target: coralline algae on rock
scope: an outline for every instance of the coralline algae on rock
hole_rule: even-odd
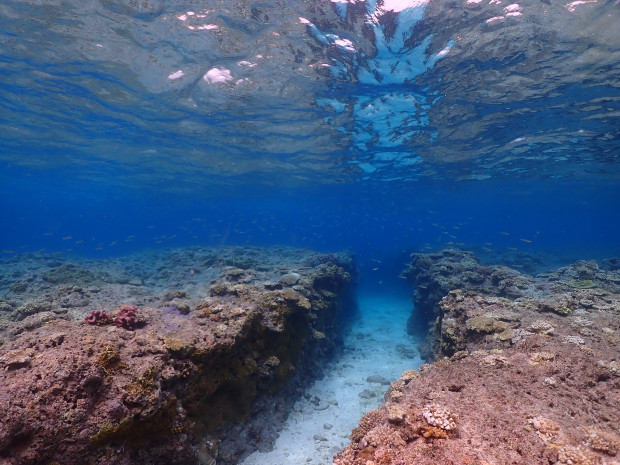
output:
[[[238,464],[241,455],[268,443],[294,392],[319,373],[320,363],[337,343],[340,318],[345,309],[347,290],[354,271],[350,257],[336,253],[328,256],[296,249],[224,248],[220,249],[193,248],[162,252],[152,261],[140,256],[135,268],[155,262],[164,263],[170,278],[162,278],[160,271],[143,272],[145,284],[137,293],[115,282],[97,283],[93,290],[93,308],[116,308],[110,313],[95,310],[84,323],[84,310],[45,320],[39,314],[0,327],[6,341],[0,348],[0,440],[0,462],[4,465],[38,465],[44,463],[136,464],[199,465],[210,457],[220,465]],[[292,288],[269,290],[262,285],[290,272],[300,276]],[[209,287],[221,283],[225,292],[209,296]],[[239,270],[241,262],[261,268]],[[40,323],[27,325],[34,316]],[[199,269],[199,273],[188,274],[189,269]],[[117,306],[120,301],[133,304]]]
[[[620,448],[618,429],[620,422],[620,376],[617,329],[620,312],[620,298],[608,283],[617,281],[617,271],[594,270],[595,278],[579,277],[607,285],[590,289],[574,289],[562,284],[566,276],[531,277],[500,267],[483,267],[469,254],[450,250],[433,254],[415,254],[407,274],[415,288],[415,304],[431,314],[421,315],[432,325],[424,355],[435,363],[422,365],[416,375],[394,382],[387,393],[385,405],[364,418],[352,438],[352,443],[336,456],[333,465],[435,465],[439,463],[478,464],[577,465],[617,465]],[[571,278],[594,268],[589,264],[585,268],[569,267],[563,271]],[[506,294],[508,288],[519,290],[520,296]],[[400,411],[407,413],[400,423]],[[564,307],[567,311],[552,311]]]

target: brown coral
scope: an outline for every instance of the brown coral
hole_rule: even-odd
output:
[[[363,415],[357,427],[353,429],[350,437],[353,442],[358,442],[372,429],[382,422],[383,416],[379,409],[373,410]]]
[[[389,405],[387,408],[387,414],[388,422],[394,424],[401,424],[404,422],[406,414],[404,408],[398,405]]]
[[[449,437],[447,431],[437,427],[429,425],[423,425],[419,431],[420,435],[426,439],[445,439]]]
[[[534,427],[538,435],[544,442],[548,442],[554,440],[560,433],[560,427],[553,421],[547,418],[541,416],[537,416],[528,419],[528,424]]]
[[[586,445],[597,451],[613,456],[617,454],[620,449],[620,438],[618,435],[590,427],[584,429],[587,435]]]
[[[600,457],[594,455],[580,447],[568,446],[568,445],[561,448],[558,454],[558,458],[557,465],[600,465],[601,461]]]

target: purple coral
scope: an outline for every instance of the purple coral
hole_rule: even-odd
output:
[[[136,329],[136,328],[139,323],[137,316],[137,307],[132,305],[124,305],[117,308],[118,312],[114,320],[117,327],[132,331]]]
[[[105,310],[93,310],[85,317],[84,321],[89,324],[94,325],[103,325],[111,323],[112,320]]]

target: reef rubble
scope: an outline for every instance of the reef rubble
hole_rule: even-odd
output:
[[[337,346],[354,270],[352,259],[348,254],[322,254],[290,248],[208,248],[194,247],[106,260],[67,260],[38,254],[4,261],[0,281],[2,293],[0,319],[0,463],[8,465],[29,465],[70,463],[99,464],[233,464],[254,450],[269,446],[276,435],[275,427],[288,412],[288,403],[305,384],[316,377],[330,352]]]
[[[428,339],[422,351],[428,362],[417,371],[407,370],[389,388],[383,406],[365,414],[351,436],[351,443],[334,458],[334,465],[425,465],[436,464],[501,465],[514,464],[543,465],[620,465],[620,273],[614,269],[602,269],[594,262],[581,261],[550,273],[529,276],[503,266],[483,266],[473,254],[457,250],[445,250],[437,253],[412,255],[410,265],[404,274],[414,287],[415,309],[409,324],[410,331],[422,332],[428,324]]]

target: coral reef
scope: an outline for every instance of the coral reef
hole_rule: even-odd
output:
[[[544,276],[532,277],[504,267],[483,266],[469,253],[451,250],[433,254],[413,254],[411,266],[406,273],[417,287],[413,298],[428,312],[429,342],[423,350],[431,363],[422,365],[418,372],[407,371],[390,386],[384,405],[363,418],[351,436],[351,443],[334,458],[334,465],[422,465],[447,464],[610,465],[618,463],[620,412],[620,380],[617,360],[620,313],[620,295],[614,293],[619,276],[617,270],[603,271],[594,262],[580,262]],[[596,286],[574,286],[576,278],[591,280]]]
[[[1,327],[3,343],[0,354],[0,418],[12,421],[0,423],[0,462],[9,465],[30,465],[46,463],[133,464],[233,464],[259,446],[266,447],[276,433],[276,415],[286,416],[288,399],[315,375],[339,340],[340,323],[353,271],[351,257],[340,253],[327,256],[294,249],[225,248],[221,249],[192,248],[167,251],[156,260],[140,260],[130,267],[119,258],[85,274],[86,265],[64,267],[59,258],[41,260],[58,271],[51,280],[23,279],[22,294],[10,293],[11,310],[49,295],[50,309],[22,318],[7,318]],[[89,296],[89,305],[58,312],[59,297],[72,269],[82,277],[107,277],[92,281],[82,294]],[[109,278],[120,265],[139,276],[141,285]],[[19,276],[38,276],[34,265]],[[115,308],[110,313],[86,308]]]

